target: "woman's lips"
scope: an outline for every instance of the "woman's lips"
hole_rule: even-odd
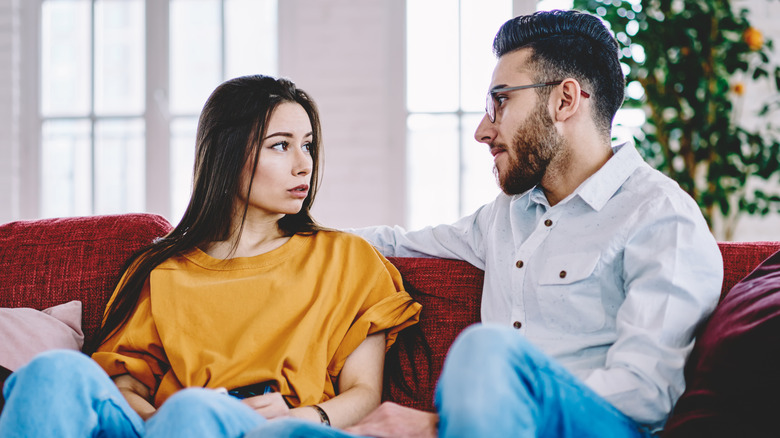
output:
[[[302,199],[307,197],[308,193],[309,187],[308,185],[300,185],[296,187],[287,191],[292,194],[293,197],[300,198]]]

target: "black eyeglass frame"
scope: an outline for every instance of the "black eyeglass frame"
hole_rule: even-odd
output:
[[[495,95],[499,93],[511,91],[552,86],[560,85],[564,81],[551,81],[553,82],[540,83],[527,85],[506,87],[497,88],[489,91],[486,97],[486,106],[485,110],[491,123],[495,123],[496,110],[495,103]],[[584,98],[589,98],[590,94],[582,90],[579,92]]]

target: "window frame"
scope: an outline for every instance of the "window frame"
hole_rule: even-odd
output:
[[[144,109],[140,116],[144,124],[144,199],[143,212],[159,214],[171,220],[179,220],[171,198],[175,183],[171,175],[171,127],[175,121],[198,116],[198,112],[192,113],[171,114],[169,102],[170,90],[170,1],[144,0],[145,47]],[[41,113],[41,92],[42,12],[44,0],[23,1],[19,7],[20,26],[19,93],[22,98],[19,105],[19,210],[15,217],[40,218],[43,211],[42,152],[42,130],[45,120],[71,119],[75,117],[43,117]],[[221,19],[221,46],[220,73],[222,80],[226,79],[225,5],[227,0],[219,0]],[[93,107],[91,114],[74,118],[81,120],[88,120],[94,128],[96,120],[118,119],[114,116],[95,116]],[[94,189],[89,214],[95,214]],[[96,132],[92,130],[91,141],[94,146]],[[93,74],[90,81],[94,90],[95,78]],[[95,175],[94,169],[91,176],[94,187]]]
[[[142,116],[145,126],[145,211],[170,217],[170,202],[169,154],[170,130],[164,114],[168,103],[155,101],[161,95],[154,90],[161,90],[163,95],[167,95],[169,71],[168,58],[169,44],[168,39],[169,1],[145,0],[145,46],[146,52],[145,83],[145,109]],[[40,218],[42,209],[42,129],[44,120],[61,119],[57,117],[44,119],[41,115],[41,50],[42,10],[43,0],[24,1],[21,10],[21,57],[20,94],[26,97],[20,101],[20,168],[26,170],[20,174],[20,217]],[[94,125],[96,118],[94,113],[78,119],[88,120]],[[96,81],[93,75],[90,83]],[[94,145],[94,131],[91,139]]]
[[[458,105],[454,110],[446,111],[433,111],[429,110],[413,111],[409,109],[408,101],[404,106],[404,119],[406,123],[407,143],[406,180],[407,184],[406,197],[406,213],[405,223],[412,228],[417,228],[431,223],[452,222],[466,215],[473,213],[474,203],[467,192],[466,181],[469,173],[466,164],[472,145],[466,142],[464,128],[473,125],[467,121],[472,118],[481,119],[484,114],[484,110],[472,110],[465,107],[462,94],[464,75],[462,70],[463,64],[462,59],[464,55],[463,38],[463,30],[460,23],[463,14],[461,1],[457,0],[457,6],[459,16],[457,49],[458,55],[457,89],[452,91],[458,95]],[[410,170],[413,166],[409,160],[408,153],[413,130],[409,126],[409,120],[416,116],[450,116],[456,121],[455,128],[457,140],[452,149],[457,157],[457,182],[455,186],[446,190],[453,190],[457,192],[456,205],[447,206],[457,211],[456,215],[448,220],[442,218],[431,221],[427,219],[419,219],[412,193],[414,189],[412,182],[414,177]],[[535,11],[537,0],[511,0],[511,16],[531,13]],[[482,87],[487,90],[490,78],[484,77]],[[492,198],[486,196],[484,200],[479,201],[489,202]],[[487,46],[483,48],[487,53],[492,48]],[[405,63],[409,62],[408,54],[405,54]],[[496,185],[496,194],[500,191]]]

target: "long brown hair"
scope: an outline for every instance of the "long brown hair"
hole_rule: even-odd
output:
[[[310,211],[319,183],[319,167],[321,147],[321,129],[318,111],[314,102],[306,93],[289,80],[257,75],[236,78],[223,83],[215,89],[204,105],[198,124],[192,194],[187,208],[180,222],[171,232],[135,254],[125,263],[126,274],[116,287],[115,296],[106,313],[102,326],[87,350],[93,352],[127,321],[135,308],[145,282],[153,269],[168,258],[188,251],[205,243],[226,240],[231,234],[232,217],[245,163],[254,156],[252,179],[255,173],[259,153],[260,139],[265,137],[268,121],[274,109],[281,103],[290,102],[300,104],[308,115],[312,128],[312,140],[310,151],[313,163],[311,175],[310,190],[299,213],[285,216],[276,223],[279,229],[285,237],[298,233],[315,233],[321,229],[311,216]],[[239,233],[243,230],[252,183],[247,189]]]

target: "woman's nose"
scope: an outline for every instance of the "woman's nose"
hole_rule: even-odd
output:
[[[295,164],[293,168],[293,173],[296,175],[308,175],[312,170],[313,164],[313,160],[310,154],[301,149],[296,155],[296,160]]]

